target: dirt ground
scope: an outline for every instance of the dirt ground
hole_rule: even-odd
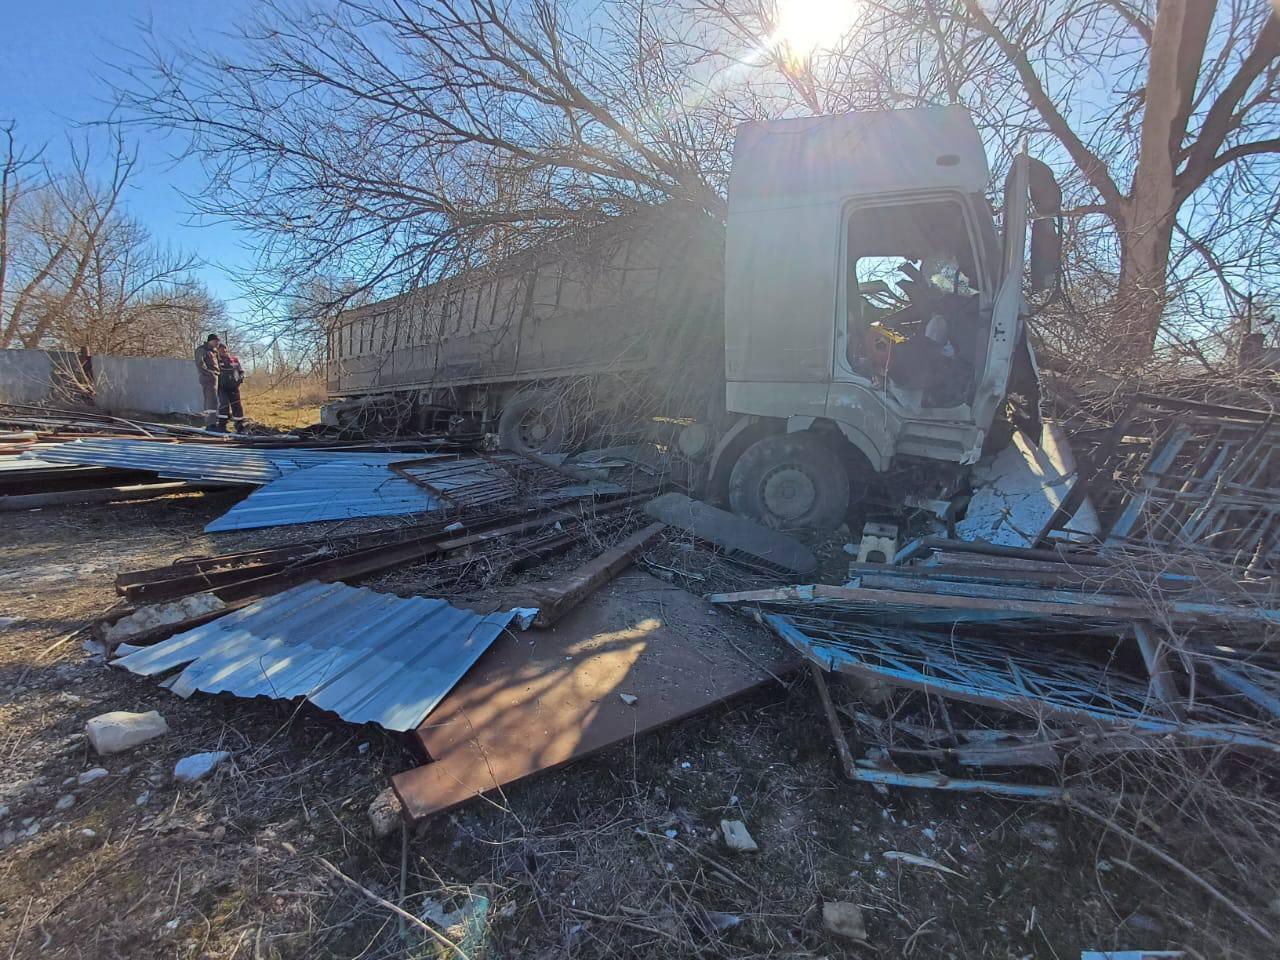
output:
[[[1175,882],[1149,880],[1139,858],[1055,809],[971,795],[878,791],[841,781],[825,723],[807,682],[769,690],[421,824],[417,832],[375,841],[365,811],[391,775],[418,762],[401,739],[372,728],[358,728],[299,704],[198,695],[184,702],[147,680],[108,667],[76,644],[55,642],[112,603],[115,573],[253,543],[248,534],[209,537],[198,531],[234,499],[220,494],[0,515],[0,616],[23,619],[0,630],[0,949],[10,957],[358,958],[459,956],[499,958],[762,957],[1078,958],[1082,949],[1187,948],[1191,957],[1262,956],[1232,942],[1232,923]],[[102,711],[152,709],[164,714],[171,732],[129,752],[98,758],[86,746],[83,723]],[[444,948],[330,872],[325,861],[358,884],[418,917],[426,906],[475,908],[457,951]],[[198,785],[175,784],[172,766],[182,756],[209,750],[230,750],[233,759]],[[866,923],[865,945],[824,930],[823,902],[856,903]],[[742,819],[760,846],[756,854],[729,853],[717,833],[720,819]],[[108,775],[82,787],[76,777],[98,766]],[[911,865],[892,852],[928,858],[935,866]]]

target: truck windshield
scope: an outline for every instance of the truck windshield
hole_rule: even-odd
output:
[[[965,402],[974,380],[975,367],[985,348],[979,305],[979,281],[974,250],[961,205],[953,200],[940,200],[854,209],[848,220],[847,310],[847,360],[855,373],[878,382],[887,378],[900,388],[923,391],[924,405],[943,407]]]

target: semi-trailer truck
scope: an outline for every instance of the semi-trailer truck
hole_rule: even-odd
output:
[[[1038,379],[1026,329],[1026,291],[1046,291],[1057,281],[1059,190],[1047,166],[1022,152],[1013,157],[996,210],[987,195],[990,173],[982,141],[967,110],[954,106],[753,122],[737,130],[724,225],[669,203],[571,233],[564,238],[339,315],[328,335],[329,422],[355,415],[422,427],[433,421],[463,431],[492,430],[505,448],[543,453],[560,451],[591,435],[660,422],[681,427],[674,448],[691,464],[698,494],[776,527],[836,526],[867,485],[900,468],[971,464],[1006,441],[1011,402],[1021,404],[1022,427],[1037,429]]]

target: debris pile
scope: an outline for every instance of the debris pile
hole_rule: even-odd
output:
[[[771,529],[674,490],[660,454],[613,449],[563,458],[457,449],[444,440],[409,450],[213,440],[180,430],[149,436],[12,435],[0,484],[137,480],[232,485],[251,492],[205,528],[209,534],[360,519],[370,524],[325,528],[118,575],[119,604],[90,628],[112,666],[157,679],[168,691],[300,700],[347,721],[404,733],[425,762],[399,774],[369,812],[377,836],[644,734],[806,669],[845,777],[878,789],[917,788],[1057,803],[1092,818],[1199,883],[1256,930],[1270,936],[1233,877],[1201,878],[1140,827],[1152,815],[1135,802],[1131,782],[1155,782],[1199,811],[1217,807],[1223,856],[1230,862],[1248,831],[1230,811],[1276,807],[1237,786],[1264,782],[1280,749],[1280,659],[1272,652],[1280,613],[1274,582],[1280,430],[1266,413],[1137,395],[1106,428],[1086,430],[1075,454],[1061,426],[1049,423],[1044,447],[1025,436],[977,469],[975,484],[954,502],[919,501],[920,518],[853,517],[833,542]],[[160,715],[107,714],[89,722],[89,742],[104,755],[166,732]],[[868,941],[858,905],[830,899],[820,904],[824,929],[845,942]],[[195,783],[231,758],[216,749],[182,759],[173,777]],[[760,849],[743,820],[719,819],[720,842],[736,854]],[[916,870],[952,871],[929,857],[893,850],[884,857]]]

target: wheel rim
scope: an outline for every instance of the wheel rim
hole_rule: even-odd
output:
[[[518,427],[518,432],[521,443],[528,448],[538,450],[545,443],[551,431],[551,424],[541,411],[531,410],[520,419]]]
[[[818,499],[818,486],[809,474],[796,465],[784,465],[769,471],[761,482],[761,501],[768,515],[783,523],[795,523],[809,515],[815,507]]]

